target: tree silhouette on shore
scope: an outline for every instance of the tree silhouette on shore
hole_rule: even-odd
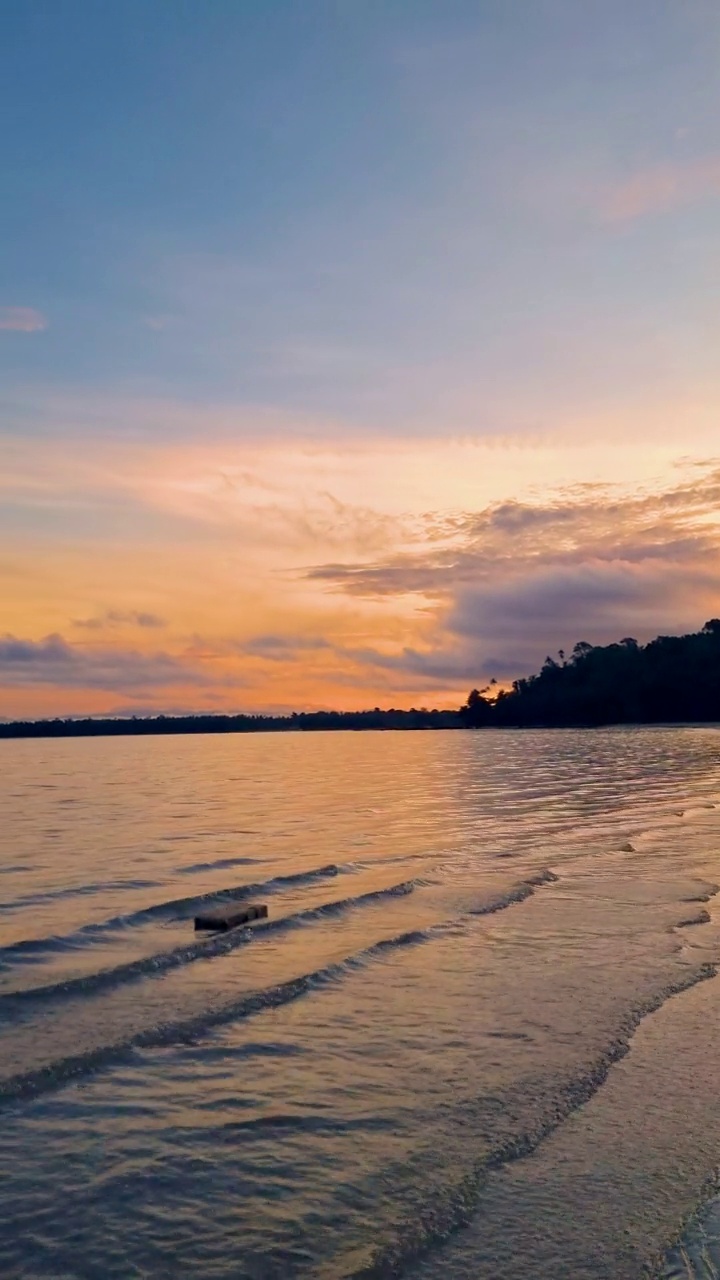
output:
[[[630,636],[606,646],[594,646],[583,640],[575,645],[568,660],[560,650],[559,662],[548,656],[537,674],[514,681],[510,691],[503,690],[491,701],[474,689],[460,714],[469,726],[563,726],[626,723],[697,722],[720,721],[720,618],[711,618],[698,633],[679,636],[660,636],[643,646]]]

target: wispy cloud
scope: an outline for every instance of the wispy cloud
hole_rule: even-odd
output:
[[[264,635],[251,638],[240,646],[241,651],[249,655],[277,662],[297,661],[301,657],[318,650],[326,650],[331,647],[328,640],[320,636],[298,636]]]
[[[602,202],[602,214],[608,222],[623,223],[684,206],[706,199],[720,197],[720,155],[711,155],[684,162],[658,164],[638,171],[635,175],[606,192]]]
[[[97,631],[129,625],[147,629],[162,628],[167,625],[165,619],[151,612],[134,610],[127,611],[115,610],[108,610],[103,613],[83,619],[74,619],[72,626],[88,630]]]
[[[38,310],[28,307],[19,307],[5,306],[0,308],[0,330],[29,333],[42,331],[47,328],[48,324],[47,318]]]

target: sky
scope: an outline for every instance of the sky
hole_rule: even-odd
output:
[[[29,0],[2,6],[0,29],[0,717],[459,705],[473,686],[525,676],[562,647],[698,629],[720,606],[720,7],[712,0],[280,0]]]

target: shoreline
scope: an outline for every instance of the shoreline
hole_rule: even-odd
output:
[[[611,720],[596,723],[534,724],[492,724],[477,726],[465,724],[459,713],[442,711],[410,711],[292,713],[288,716],[236,715],[203,715],[118,718],[106,717],[59,718],[50,720],[0,722],[0,740],[15,740],[67,738],[176,736],[259,733],[473,731],[589,731],[612,728],[676,729],[720,727],[718,719],[698,720],[619,721]]]

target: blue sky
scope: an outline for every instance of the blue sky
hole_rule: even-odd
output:
[[[4,340],[0,348],[3,380],[260,404],[282,404],[386,432],[442,429],[434,419],[446,411],[452,429],[507,430],[533,425],[532,402],[574,403],[579,391],[603,397],[609,371],[622,391],[637,395],[650,377],[675,392],[692,376],[711,377],[715,354],[716,280],[707,267],[718,241],[716,201],[681,195],[641,214],[612,212],[626,185],[667,166],[704,195],[718,183],[702,169],[718,147],[720,16],[715,5],[639,0],[637,4],[543,2],[427,3],[244,3],[240,0],[103,4],[29,0],[5,11],[0,96],[5,128],[1,225],[5,298],[48,317],[43,338]],[[475,407],[479,378],[495,411]],[[527,393],[515,404],[520,371]]]
[[[192,701],[196,631],[183,558],[202,546],[230,575],[216,580],[198,560],[196,585],[212,578],[225,610],[205,605],[219,653],[288,652],[288,636],[302,640],[283,698],[291,698],[301,654],[338,655],[327,686],[319,670],[299,681],[316,706],[344,701],[343,680],[363,698],[415,696],[420,671],[491,669],[505,679],[579,637],[573,609],[589,597],[565,564],[561,537],[517,583],[488,584],[474,529],[495,540],[494,505],[582,503],[581,486],[603,485],[607,507],[575,508],[579,557],[598,582],[587,638],[610,638],[622,610],[624,633],[700,623],[719,583],[704,560],[694,601],[664,580],[636,582],[626,522],[647,541],[644,508],[622,508],[645,485],[665,509],[700,462],[710,476],[718,454],[720,211],[720,9],[705,0],[443,0],[117,0],[23,0],[0,15],[0,110],[4,123],[0,177],[0,411],[2,528],[8,553],[0,565],[10,635],[57,660],[56,633],[97,671],[101,627],[74,634],[74,620],[155,615],[168,621],[163,654],[183,665],[183,701]],[[597,566],[602,510],[611,524],[621,502],[623,531],[607,582]],[[432,576],[441,537],[466,554],[470,577]],[[258,705],[267,703],[262,670],[247,664],[234,674]],[[703,479],[691,519],[712,527],[714,486]],[[521,635],[528,607],[544,618],[537,654]],[[126,622],[123,654],[159,642]],[[565,597],[555,631],[539,600]],[[434,683],[421,691],[451,701],[460,686]],[[513,566],[515,527],[493,563]],[[660,546],[678,547],[677,529],[658,525]],[[52,560],[54,585],[32,577]],[[487,637],[470,646],[467,619]],[[110,572],[107,547],[127,559]],[[676,563],[674,581],[695,581]]]

